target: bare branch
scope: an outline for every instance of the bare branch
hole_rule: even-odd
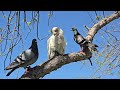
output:
[[[103,27],[112,21],[120,17],[120,11],[119,11],[117,12],[116,12],[110,16],[109,16],[105,18],[104,18],[97,23],[95,24],[94,25],[88,32],[88,36],[85,38],[92,41],[96,33]]]
[[[38,16],[37,27],[37,39],[40,40],[38,33],[40,32],[38,32],[39,30],[39,18],[40,14],[39,16],[39,11],[37,12]]]

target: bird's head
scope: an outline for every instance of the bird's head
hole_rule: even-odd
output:
[[[73,26],[71,31],[73,31],[75,35],[78,33],[77,28],[74,27]]]
[[[61,29],[57,27],[53,27],[51,31],[52,34],[56,36],[60,35],[58,34],[63,34],[63,33],[62,29]]]
[[[32,40],[32,45],[33,45],[37,44],[37,40],[35,39]]]
[[[35,39],[33,39],[32,42],[37,42],[37,40]]]

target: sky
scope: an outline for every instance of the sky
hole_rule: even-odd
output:
[[[80,50],[79,45],[76,44],[73,39],[73,33],[71,30],[71,29],[73,26],[77,28],[80,33],[85,37],[87,35],[87,31],[85,27],[83,26],[85,25],[91,28],[94,24],[93,21],[96,23],[97,22],[96,17],[95,11],[53,11],[53,15],[50,19],[50,23],[48,27],[48,11],[40,11],[40,20],[38,32],[39,32],[39,38],[41,39],[45,37],[47,37],[46,38],[40,41],[37,38],[36,32],[36,28],[33,29],[31,25],[31,32],[25,40],[25,38],[29,30],[26,25],[26,29],[24,28],[23,19],[23,14],[21,14],[21,21],[20,19],[21,26],[20,30],[24,39],[23,40],[24,45],[23,46],[21,42],[16,46],[14,47],[12,55],[11,60],[12,61],[24,50],[28,49],[30,47],[32,39],[35,38],[37,39],[39,51],[39,56],[38,60],[30,67],[33,67],[42,63],[46,61],[47,59],[47,39],[49,38],[50,34],[50,29],[53,27],[60,27],[64,32],[64,37],[67,42],[67,45],[65,49],[65,53],[68,53],[77,52]],[[95,73],[98,68],[99,65],[95,63],[97,62],[97,60],[101,61],[102,63],[102,57],[100,58],[96,58],[94,53],[92,58],[91,58],[93,65],[94,66],[91,66],[89,60],[85,60],[80,62],[76,62],[65,65],[55,71],[51,72],[51,73],[44,76],[43,79],[89,79],[96,76],[100,74],[99,72],[97,73]],[[22,68],[20,68],[16,70],[8,77],[6,75],[8,71],[5,71],[4,68],[4,61],[5,57],[1,56],[0,57],[0,64],[1,62],[0,69],[0,78],[3,79],[14,79],[18,78],[23,74],[25,70]],[[95,35],[93,42],[99,46],[98,49],[100,53],[104,48],[103,45],[107,44],[106,43],[101,34],[103,34],[107,37],[101,30]],[[7,18],[3,18],[3,15],[1,11],[0,13],[0,28],[4,28],[7,23],[7,21],[6,23]],[[116,74],[117,72],[118,68],[117,70],[113,72],[116,73],[113,75],[107,75],[102,77],[102,79],[108,79],[108,78],[112,79],[116,78],[120,78],[120,76]],[[31,19],[31,12],[29,11],[27,11],[27,21],[29,22]],[[10,62],[10,58],[8,57],[5,62],[6,66],[8,66]],[[97,14],[102,16],[103,15],[102,11],[97,11]],[[106,15],[109,15],[113,13],[113,11],[109,12],[107,11]],[[6,11],[3,13],[7,16],[9,13],[10,12]],[[119,22],[120,21],[119,19],[112,22],[113,23]],[[109,25],[106,25],[107,29],[111,29]],[[10,28],[12,30],[14,27],[12,24]],[[116,35],[118,37],[120,37],[117,33],[113,34]],[[6,48],[6,52],[8,49],[9,48]],[[115,27],[118,29],[119,29],[119,27]]]

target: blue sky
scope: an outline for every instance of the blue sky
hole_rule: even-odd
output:
[[[52,12],[54,13],[52,17],[50,19],[50,24],[48,27],[48,11],[41,11],[40,14],[39,33],[39,37],[40,39],[46,37],[49,33],[50,35],[50,30],[51,28],[56,26],[61,28],[64,32],[64,36],[67,42],[67,47],[66,45],[65,53],[77,52],[80,50],[79,45],[76,44],[73,39],[73,32],[70,31],[73,26],[75,26],[84,37],[87,35],[87,31],[84,26],[85,25],[89,26],[87,27],[92,27],[94,24],[91,19],[89,15],[90,14],[92,18],[95,22],[97,22],[95,12],[90,10],[88,15],[88,11],[56,11]],[[49,74],[43,77],[43,79],[79,79],[83,78],[83,79],[91,77],[97,69],[99,65],[97,63],[96,65],[96,60],[98,60],[102,62],[102,58],[98,58],[96,59],[94,55],[92,58],[93,66],[91,66],[89,60],[85,60],[85,61],[71,63],[63,66],[57,70],[52,72]],[[16,56],[20,54],[22,51],[27,49],[30,47],[32,39],[37,37],[36,32],[36,28],[34,28],[34,29],[30,26],[32,30],[27,39],[25,39],[23,39],[24,45],[24,47],[23,47],[21,42],[16,46],[14,48],[12,56],[12,62],[16,57]],[[41,41],[40,42],[37,38],[38,43],[39,51],[39,57],[36,63],[33,64],[32,67],[40,64],[47,60],[47,41],[48,37]],[[6,57],[0,57],[0,64],[1,62],[0,71],[0,78],[5,79],[13,79],[17,78],[17,73],[19,78],[24,72],[24,69],[22,68],[16,70],[8,77],[6,77],[6,75],[8,71],[4,71],[4,58]],[[99,52],[103,50],[106,43],[106,41],[102,38],[100,33],[104,34],[105,35],[107,39],[107,35],[106,35],[101,31],[102,29],[95,35],[93,42],[99,46],[98,51],[99,49]],[[24,24],[23,23],[23,16],[21,13],[21,17],[20,24],[21,22],[21,27],[20,29],[23,36],[25,38],[25,37],[29,30],[26,25],[26,29],[23,28]],[[0,13],[0,27],[2,28],[7,24],[6,19],[7,21],[7,17],[5,18],[1,17],[3,16],[1,12]],[[118,78],[120,77],[116,74],[113,75],[115,76],[109,75],[101,77],[103,78]],[[31,12],[29,11],[28,10],[27,17],[28,15],[27,19],[28,23],[31,19]],[[6,66],[8,66],[10,62],[9,56],[6,61]],[[104,31],[106,28],[111,30],[110,26],[108,24],[107,26],[103,28]],[[113,20],[112,24],[119,22],[120,21],[119,19],[114,21]],[[101,12],[97,12],[97,14],[102,16],[103,18],[102,10]],[[114,12],[110,11],[109,13],[108,10],[106,15],[109,15]],[[119,34],[115,33],[113,34],[120,38]],[[12,25],[10,26],[11,30],[12,30],[14,26]],[[8,13],[6,10],[5,13],[6,17],[8,14]],[[115,27],[118,29],[119,29],[119,27]],[[9,48],[6,48],[6,52],[7,50]],[[97,76],[98,73],[94,75]],[[117,69],[116,72],[113,73],[117,73]]]

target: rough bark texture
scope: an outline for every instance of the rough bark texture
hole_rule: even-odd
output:
[[[87,39],[92,41],[96,33],[103,27],[112,21],[120,17],[120,11],[118,11],[116,12],[110,16],[109,16],[105,18],[104,18],[97,23],[93,25],[93,26],[90,30],[89,28],[88,35],[86,36],[86,40]]]
[[[53,71],[56,70],[66,64],[68,64],[72,62],[77,62],[78,61],[85,60],[90,57],[92,56],[90,52],[86,53],[80,52],[81,53],[77,52],[79,53],[74,53],[66,54],[62,56],[56,56],[54,59],[50,60],[47,61],[40,65],[34,67],[32,72],[31,70],[29,73],[23,75],[21,78],[27,78],[25,79],[29,78],[36,79],[41,78],[47,74],[48,74]]]
[[[87,52],[75,53],[66,54],[62,56],[58,56],[54,58],[51,60],[49,60],[40,65],[36,66],[30,71],[28,73],[24,73],[21,77],[20,79],[38,79],[43,77],[47,74],[48,74],[53,71],[56,70],[64,65],[74,62],[80,61],[83,60],[88,60],[86,59],[92,57],[92,54],[89,49]],[[116,19],[120,17],[120,11],[116,12],[115,13],[108,17],[104,18],[97,23],[88,31],[88,36],[87,34],[86,39],[90,40],[92,41],[95,35],[98,31],[99,30],[107,24]]]

